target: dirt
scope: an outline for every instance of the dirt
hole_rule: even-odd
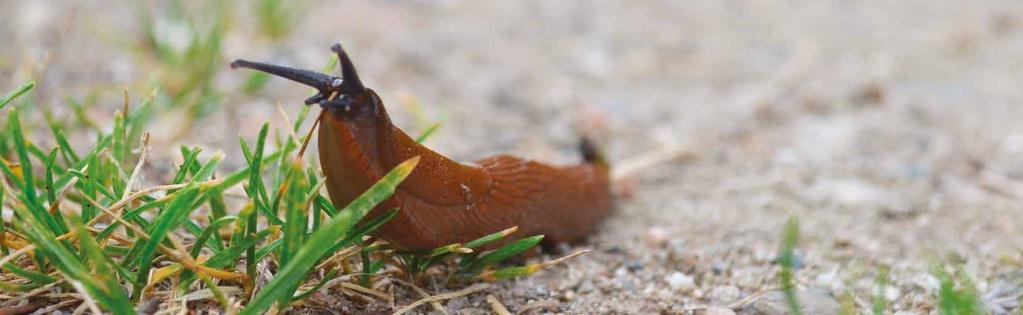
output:
[[[444,124],[427,145],[462,161],[505,152],[566,164],[578,161],[574,143],[583,131],[594,133],[614,164],[629,164],[641,156],[680,147],[692,156],[641,169],[620,180],[617,210],[590,240],[566,250],[590,249],[594,252],[531,277],[497,283],[489,291],[513,312],[613,313],[766,312],[754,306],[778,288],[776,257],[784,223],[793,216],[799,219],[802,235],[798,248],[797,284],[828,308],[844,300],[869,310],[880,268],[890,268],[890,284],[884,293],[892,313],[935,313],[937,280],[930,272],[939,264],[961,267],[996,311],[998,293],[1009,310],[1015,309],[1023,243],[1023,105],[1023,5],[1015,1],[904,1],[861,3],[806,1],[745,3],[729,1],[452,1],[315,2],[292,35],[276,43],[254,37],[250,9],[239,4],[236,22],[225,39],[223,59],[248,58],[317,68],[329,59],[329,45],[342,41],[356,62],[365,83],[382,95],[397,124],[414,133],[424,128],[402,100],[417,99],[428,119]],[[89,89],[108,88],[100,94],[111,110],[119,106],[120,88],[149,77],[145,65],[97,32],[139,36],[130,5],[77,4],[69,8],[55,1],[0,4],[0,41],[0,87],[9,90],[27,78],[25,66],[37,63],[49,53],[48,66],[36,76],[45,95],[36,96],[42,105],[57,109],[65,96],[83,97]],[[252,139],[264,120],[280,121],[274,102],[294,111],[308,90],[276,79],[257,97],[226,95],[224,105],[181,139],[155,138],[169,149],[185,143],[227,151],[227,168],[243,165],[235,140],[238,133]],[[491,310],[482,293],[445,302],[448,309],[462,313],[485,313]],[[247,75],[225,69],[217,78],[219,87],[238,87]],[[171,168],[175,151],[168,149],[151,164]]]

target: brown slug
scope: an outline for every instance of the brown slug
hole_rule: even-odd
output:
[[[461,164],[437,153],[420,144],[392,123],[381,100],[374,91],[363,86],[347,53],[337,44],[331,48],[340,57],[341,77],[281,66],[240,60],[232,61],[231,68],[243,67],[265,72],[305,84],[318,90],[317,94],[305,100],[306,105],[319,104],[325,112],[321,113],[318,138],[321,166],[332,203],[340,209],[348,204],[399,163],[416,156],[421,157],[418,166],[388,200],[377,206],[366,218],[371,218],[389,209],[402,208],[396,216],[373,234],[405,250],[425,250],[456,243],[464,243],[513,226],[519,226],[518,232],[505,240],[527,235],[545,234],[545,243],[578,241],[591,232],[612,208],[608,165],[590,142],[584,138],[580,146],[585,162],[579,165],[566,167],[552,166],[507,155],[500,155],[479,160],[472,164]]]

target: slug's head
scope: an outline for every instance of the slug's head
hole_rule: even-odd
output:
[[[369,106],[358,106],[363,102],[376,103],[375,96],[362,83],[351,60],[339,43],[332,46],[332,50],[337,53],[342,73],[341,77],[320,73],[308,70],[292,68],[284,66],[255,62],[239,59],[232,62],[230,67],[235,68],[239,67],[253,69],[289,79],[315,88],[319,93],[305,100],[305,105],[319,104],[328,110],[349,112],[356,108]]]

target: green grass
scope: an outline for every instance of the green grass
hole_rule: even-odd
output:
[[[786,224],[783,232],[781,245],[779,251],[778,262],[781,267],[779,274],[779,281],[785,297],[785,301],[790,313],[797,315],[802,314],[802,309],[798,301],[797,289],[794,277],[797,266],[797,260],[795,252],[799,241],[799,222],[797,217],[791,217]]]
[[[889,271],[887,267],[881,267],[879,270],[878,275],[875,281],[876,283],[876,291],[872,303],[872,310],[874,315],[883,315],[888,308],[888,303],[886,295],[888,284]]]
[[[7,93],[4,97],[0,98],[0,109],[2,109],[8,104],[15,99],[19,97],[27,92],[33,88],[35,83],[31,81],[24,84],[20,87],[13,91]]]
[[[367,287],[387,265],[399,267],[403,276],[414,282],[423,280],[425,270],[436,267],[448,270],[444,281],[461,282],[504,279],[528,275],[553,264],[543,263],[499,268],[499,264],[535,246],[544,237],[539,235],[515,240],[488,252],[479,250],[514,233],[515,227],[463,244],[453,244],[425,252],[401,252],[384,242],[364,239],[401,210],[395,209],[357,225],[370,210],[387,198],[416,165],[417,158],[401,164],[351,204],[337,210],[321,192],[324,181],[319,170],[298,153],[306,138],[294,137],[309,109],[304,108],[282,137],[271,138],[271,126],[264,124],[251,147],[244,136],[239,141],[247,167],[234,171],[220,171],[220,164],[226,157],[218,152],[203,158],[202,148],[180,147],[181,162],[165,185],[141,188],[131,186],[146,169],[139,153],[149,149],[142,140],[145,117],[136,110],[151,110],[149,97],[114,114],[111,131],[97,133],[95,147],[78,152],[63,133],[69,122],[48,118],[46,123],[53,134],[51,141],[34,141],[24,132],[30,129],[22,120],[29,103],[16,103],[34,87],[30,82],[4,97],[6,122],[0,140],[0,210],[14,212],[0,227],[0,240],[5,274],[0,280],[0,289],[23,294],[45,286],[57,286],[116,314],[132,314],[136,304],[156,294],[178,296],[209,289],[223,310],[251,314],[261,313],[272,307],[286,309],[339,276],[359,274],[351,279]],[[248,199],[234,207],[225,202],[225,191],[240,186]],[[278,267],[270,282],[256,290],[254,280],[262,276],[261,263]],[[224,287],[238,287],[243,294],[225,294]],[[39,147],[38,143],[54,143],[52,148]],[[241,310],[235,310],[234,302],[240,302]]]
[[[938,281],[938,288],[935,299],[936,310],[942,315],[961,315],[984,314],[988,313],[972,279],[959,268],[936,265],[932,269],[931,273]],[[803,314],[798,297],[798,290],[795,278],[795,270],[798,269],[795,251],[799,244],[800,233],[798,217],[791,217],[787,222],[782,233],[779,254],[777,262],[781,266],[778,274],[779,284],[785,298],[785,303],[789,314]],[[839,314],[859,314],[863,313],[884,314],[889,311],[890,303],[885,295],[890,282],[890,270],[885,266],[881,266],[878,270],[868,307],[859,309],[855,301],[855,293],[851,290],[839,298],[838,310]]]
[[[299,20],[307,10],[307,4],[302,1],[264,0],[253,1],[256,20],[259,33],[268,38],[275,41],[282,40],[292,33],[294,26],[298,25]]]
[[[980,295],[977,291],[972,279],[968,276],[959,268],[955,268],[954,272],[950,273],[946,270],[945,266],[935,266],[931,273],[938,279],[939,285],[937,296],[937,308],[940,314],[947,315],[958,315],[985,314],[987,313],[983,306]]]

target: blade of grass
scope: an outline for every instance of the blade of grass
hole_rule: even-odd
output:
[[[463,246],[467,248],[474,249],[486,245],[492,242],[497,240],[502,239],[512,234],[518,230],[518,226],[514,226],[507,229],[494,233],[485,236],[475,240],[468,242]]]
[[[6,245],[6,225],[4,222],[0,222],[0,251],[5,255],[9,255],[9,250]],[[4,183],[4,176],[0,176],[0,221],[3,221],[4,213],[4,201],[6,194],[6,189]],[[4,164],[0,160],[0,165]]]
[[[291,164],[291,169],[289,179],[286,183],[286,187],[287,191],[285,195],[286,213],[286,223],[284,227],[283,243],[279,255],[278,259],[281,265],[286,265],[295,254],[302,244],[305,237],[308,220],[305,214],[308,207],[308,203],[306,203],[306,191],[309,190],[308,185],[307,177],[302,176],[302,161],[296,158]]]
[[[584,250],[547,262],[529,264],[524,266],[512,267],[500,269],[494,271],[486,272],[476,277],[488,281],[508,279],[521,276],[527,276],[539,271],[561,263],[568,260],[585,254],[589,252],[589,250]]]
[[[4,108],[10,102],[31,90],[34,87],[35,83],[34,81],[29,81],[24,84],[20,87],[8,93],[2,98],[0,98],[0,109]]]
[[[3,266],[3,270],[19,276],[26,279],[38,284],[43,285],[58,281],[58,279],[38,272],[25,269],[13,264],[9,263],[5,263]]]
[[[437,123],[431,125],[425,130],[416,138],[416,142],[418,143],[422,143],[426,140],[441,127],[441,124]]]
[[[544,235],[536,235],[514,241],[503,246],[497,249],[482,255],[475,259],[470,259],[461,272],[463,275],[470,276],[476,275],[486,267],[505,260],[537,245],[544,237]]]
[[[334,245],[329,252],[335,252],[346,246],[362,239],[363,236],[367,235],[381,226],[393,218],[399,213],[400,209],[396,208],[388,211],[357,226],[343,239],[335,244]]]
[[[322,288],[326,284],[332,280],[338,277],[338,269],[335,268],[328,271],[320,281],[315,285],[309,289],[304,292],[296,294],[291,300],[296,302],[301,300],[309,296]]]
[[[157,248],[164,240],[169,231],[180,224],[180,220],[184,219],[192,209],[189,207],[194,199],[198,197],[198,191],[197,184],[193,183],[178,192],[179,196],[170,203],[165,210],[160,213],[147,231],[150,237],[141,244],[138,257],[135,261],[138,267],[137,278],[134,284],[135,285],[133,299],[135,301],[140,301],[143,286],[148,283],[149,271],[153,262],[153,257]]]
[[[48,203],[52,205],[57,201],[56,196],[55,189],[58,189],[53,184],[53,178],[54,166],[56,165],[55,161],[57,154],[58,149],[54,148],[47,157],[47,158],[44,164],[45,166],[45,187],[47,199]]]
[[[790,313],[796,315],[802,315],[802,309],[798,301],[794,279],[794,272],[796,264],[795,248],[798,244],[799,236],[799,225],[798,218],[794,216],[787,221],[783,234],[778,262],[782,266],[779,275],[781,286],[785,296],[785,301]]]
[[[15,146],[15,150],[19,158],[19,164],[21,172],[21,194],[17,195],[24,201],[26,206],[30,209],[33,216],[52,230],[62,234],[67,232],[66,227],[56,221],[54,217],[49,214],[39,201],[36,192],[32,169],[32,164],[26,150],[26,141],[22,132],[22,127],[19,119],[20,114],[18,110],[11,111],[9,132],[12,136]],[[5,164],[5,173],[9,171]],[[14,177],[12,173],[8,175]],[[14,180],[17,178],[10,178]]]
[[[877,286],[872,304],[873,314],[878,315],[883,315],[887,308],[888,302],[886,296],[888,281],[888,267],[881,267],[876,281]]]
[[[122,308],[131,309],[130,313],[134,313],[127,296],[123,291],[117,280],[116,275],[112,267],[112,261],[110,257],[106,255],[83,225],[80,218],[73,217],[71,221],[73,222],[76,234],[78,235],[78,243],[93,267],[92,282],[106,293],[96,297],[100,304],[116,313],[126,311]]]
[[[256,209],[260,209],[265,203],[265,191],[262,187],[261,183],[261,168],[262,156],[269,127],[269,123],[265,123],[260,131],[257,142],[256,152],[251,154],[249,173],[249,183],[247,188],[247,192],[249,196],[254,202]],[[254,279],[256,275],[256,251],[255,246],[251,246],[247,249],[246,256],[246,273],[249,277]],[[258,212],[253,212],[249,217],[246,224],[247,228],[247,234],[251,236],[256,233],[258,222]],[[243,150],[248,149],[243,138],[241,142]]]
[[[190,254],[193,258],[197,258],[203,246],[201,245],[206,244],[206,240],[219,231],[223,225],[233,222],[238,219],[237,217],[231,216],[226,216],[212,222],[204,229],[200,235],[196,240]]]

